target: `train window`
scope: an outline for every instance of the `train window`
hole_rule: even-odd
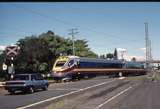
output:
[[[70,66],[74,64],[74,60],[70,60],[68,64],[68,66]]]

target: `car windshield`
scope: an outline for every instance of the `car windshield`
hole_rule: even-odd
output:
[[[56,65],[56,67],[61,67],[67,62],[65,61],[58,61]]]
[[[15,75],[14,80],[29,80],[29,75]]]

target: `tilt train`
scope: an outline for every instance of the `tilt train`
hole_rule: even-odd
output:
[[[83,78],[88,77],[93,77],[99,75],[115,75],[115,76],[120,74],[120,73],[124,75],[133,74],[145,74],[146,72],[142,63],[137,62],[133,62],[118,60],[96,59],[98,58],[89,58],[74,56],[60,56],[55,62],[53,66],[52,73],[54,80],[70,80]]]

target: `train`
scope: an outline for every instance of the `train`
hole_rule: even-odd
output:
[[[90,58],[75,56],[61,56],[59,57],[58,57],[54,64],[52,69],[52,73],[53,79],[58,81],[70,80],[77,78],[94,77],[94,76],[107,74],[109,75],[114,74],[112,75],[117,75],[121,73],[122,74],[134,74],[136,73],[143,74],[145,73],[145,69],[143,64],[138,62],[125,61],[121,60],[111,60],[95,58]]]

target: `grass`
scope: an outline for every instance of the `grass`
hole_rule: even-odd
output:
[[[143,75],[139,76],[130,76],[126,78],[129,80],[133,80],[137,81],[138,80],[142,80],[146,79],[147,75]]]
[[[157,72],[154,78],[156,80],[160,80],[160,72]]]

